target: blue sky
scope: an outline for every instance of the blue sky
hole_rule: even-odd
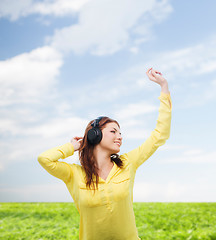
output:
[[[104,114],[117,120],[120,124],[123,137],[123,143],[120,153],[128,152],[143,143],[155,127],[158,114],[159,104],[160,86],[148,79],[145,73],[148,67],[153,67],[162,72],[168,82],[173,104],[171,134],[165,145],[159,148],[137,171],[134,189],[134,201],[159,201],[163,202],[190,201],[216,201],[216,179],[215,175],[216,161],[215,137],[216,69],[216,31],[213,23],[216,22],[215,10],[216,4],[213,0],[202,1],[110,0],[63,0],[43,1],[21,0],[0,1],[0,80],[1,84],[0,95],[0,149],[1,153],[0,168],[0,202],[73,201],[63,182],[47,173],[37,162],[37,156],[46,149],[67,143],[74,135],[82,136],[88,121]],[[67,162],[78,162],[78,157],[75,153]]]

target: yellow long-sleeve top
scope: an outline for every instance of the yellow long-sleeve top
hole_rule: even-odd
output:
[[[83,167],[77,164],[69,164],[62,161],[57,161],[61,158],[64,159],[74,154],[74,149],[72,143],[67,143],[59,147],[53,148],[40,154],[38,158],[39,163],[52,175],[64,181],[69,191],[80,214],[80,228],[79,239],[84,240],[135,240],[139,239],[135,223],[135,218],[133,208],[133,188],[135,175],[137,168],[153,154],[159,146],[163,145],[169,137],[170,133],[171,116],[172,104],[170,94],[166,94],[162,92],[159,98],[160,101],[159,114],[156,127],[147,140],[142,145],[131,151],[120,156],[124,164],[124,168],[119,168],[115,163],[106,180],[99,178],[98,190],[95,192],[86,188],[85,179],[85,173]],[[94,175],[94,180],[96,179]]]

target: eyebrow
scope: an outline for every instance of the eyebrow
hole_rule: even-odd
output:
[[[119,131],[117,129],[113,127],[114,130]],[[121,136],[121,131],[120,134]]]

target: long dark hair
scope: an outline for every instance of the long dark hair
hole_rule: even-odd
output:
[[[97,168],[95,160],[93,157],[93,150],[95,146],[95,145],[90,144],[87,139],[87,135],[88,131],[92,128],[91,124],[95,121],[93,120],[88,123],[88,124],[85,130],[85,133],[79,149],[79,156],[80,162],[82,166],[84,169],[86,175],[85,177],[86,183],[86,187],[94,190],[98,189],[99,176],[97,172],[98,168]],[[120,127],[119,123],[115,120],[112,119],[108,117],[104,117],[100,120],[98,128],[101,130],[104,128],[107,123],[114,122]],[[115,162],[118,167],[123,167],[123,163],[118,154],[117,155],[116,153],[111,155],[111,161]],[[93,175],[97,176],[96,177],[96,184],[93,180]]]

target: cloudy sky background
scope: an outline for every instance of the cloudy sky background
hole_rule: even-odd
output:
[[[215,138],[216,70],[216,31],[214,26],[216,2],[212,0],[200,1],[138,0],[55,0],[47,1],[21,0],[0,0],[0,153],[0,202],[73,201],[64,183],[50,175],[38,164],[37,157],[40,153],[50,148],[66,143],[75,135],[83,135],[87,123],[98,116],[106,115],[119,121],[123,137],[123,143],[120,153],[128,152],[143,143],[155,127],[158,115],[160,86],[148,79],[145,73],[148,67],[152,67],[161,71],[168,81],[173,104],[171,135],[166,144],[158,149],[139,169],[136,176],[134,191],[134,201],[162,201],[173,202],[188,201],[193,202],[206,201],[216,201],[216,161]],[[77,153],[66,162],[78,162]]]

